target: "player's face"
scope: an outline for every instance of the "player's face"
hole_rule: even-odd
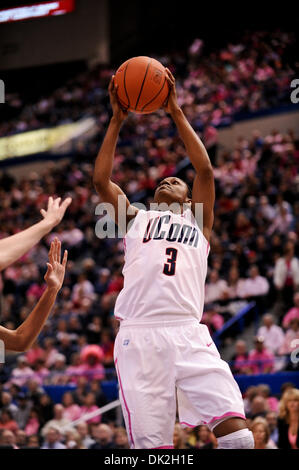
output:
[[[182,203],[191,201],[188,197],[188,188],[185,182],[179,178],[175,177],[169,177],[162,180],[158,185],[156,189],[154,197],[154,201],[159,204],[160,203],[165,203],[170,204],[174,202]]]

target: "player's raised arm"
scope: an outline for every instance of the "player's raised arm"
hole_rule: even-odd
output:
[[[175,79],[169,70],[166,67],[167,78],[170,88],[170,92],[167,104],[164,109],[170,113],[176,125],[189,157],[196,172],[196,176],[194,180],[192,194],[192,201],[193,211],[195,215],[194,207],[197,202],[203,203],[203,233],[207,240],[209,241],[214,219],[214,211],[215,193],[213,169],[207,152],[203,144],[188,121],[177,102],[175,83]]]
[[[64,279],[66,263],[67,263],[67,251],[65,251],[62,263],[61,260],[61,242],[56,238],[51,244],[49,255],[49,263],[47,263],[48,268],[45,277],[47,287],[36,306],[22,324],[15,330],[10,330],[1,326],[0,327],[0,340],[4,341],[5,349],[13,351],[21,352],[29,349],[36,339],[48,317],[55,302],[58,293],[62,285]]]
[[[48,201],[48,205],[47,210],[42,209],[41,213],[44,219],[25,230],[5,239],[0,240],[0,271],[4,269],[17,260],[27,252],[57,225],[59,224],[63,217],[67,208],[70,204],[72,200],[71,198],[66,198],[60,205],[61,197],[54,200],[51,196]]]
[[[107,202],[113,205],[116,217],[116,222],[121,226],[121,222],[118,216],[118,199],[119,197],[124,199],[126,210],[130,205],[128,199],[118,185],[111,181],[111,177],[113,168],[113,164],[117,141],[122,123],[126,119],[128,112],[123,110],[120,106],[117,99],[116,92],[117,88],[114,84],[114,75],[109,84],[109,89],[110,102],[112,107],[113,115],[111,119],[104,139],[96,159],[93,178],[94,185],[103,202]],[[137,209],[131,206],[132,215],[126,217],[126,223],[137,214]],[[126,232],[126,227],[119,227],[125,232]]]

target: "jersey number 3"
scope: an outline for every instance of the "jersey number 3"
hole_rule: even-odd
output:
[[[177,256],[177,249],[173,248],[167,248],[166,251],[166,255],[170,256],[167,260],[167,261],[164,265],[163,273],[166,275],[171,276],[175,275],[176,264]]]

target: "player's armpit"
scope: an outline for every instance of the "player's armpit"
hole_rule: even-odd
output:
[[[96,190],[100,196],[103,203],[107,203],[112,205],[114,209],[115,222],[119,227],[123,233],[127,233],[127,226],[130,221],[135,218],[138,212],[138,209],[131,205],[128,199],[125,194],[117,184],[110,180],[104,185],[99,185],[95,183]]]
[[[195,203],[203,203],[202,211],[203,209],[202,219],[198,220],[197,221],[200,226],[202,221],[203,228],[202,230],[205,237],[209,242],[211,233],[214,220],[215,187],[214,182],[214,176],[212,167],[208,167],[201,171],[199,175],[197,173],[193,183],[192,196],[192,210],[195,217],[197,217],[197,212],[195,209]]]
[[[5,346],[5,350],[7,350],[17,352],[23,352],[24,350],[24,346],[21,335],[18,335],[17,331],[15,330],[10,330],[1,326],[0,327],[0,340],[3,341]]]

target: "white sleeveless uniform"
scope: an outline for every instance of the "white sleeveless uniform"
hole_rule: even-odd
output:
[[[200,321],[202,316],[204,301],[204,289],[207,270],[207,258],[209,251],[209,244],[196,222],[190,209],[181,215],[166,211],[165,212],[140,210],[124,240],[125,250],[125,264],[123,269],[124,281],[124,286],[117,299],[115,307],[115,315],[118,319],[125,320],[132,319],[140,321],[167,320],[192,316]]]
[[[120,328],[114,344],[114,359],[119,385],[119,395],[131,448],[169,448],[173,446],[173,435],[177,403],[180,422],[183,427],[192,427],[206,423],[211,429],[230,416],[245,417],[242,396],[227,363],[221,359],[218,351],[210,336],[207,326],[199,323],[202,316],[204,301],[204,285],[207,272],[207,257],[209,253],[209,244],[199,228],[190,209],[181,215],[169,212],[139,210],[124,240],[125,253],[124,286],[117,299],[115,307],[115,315],[120,321]]]

